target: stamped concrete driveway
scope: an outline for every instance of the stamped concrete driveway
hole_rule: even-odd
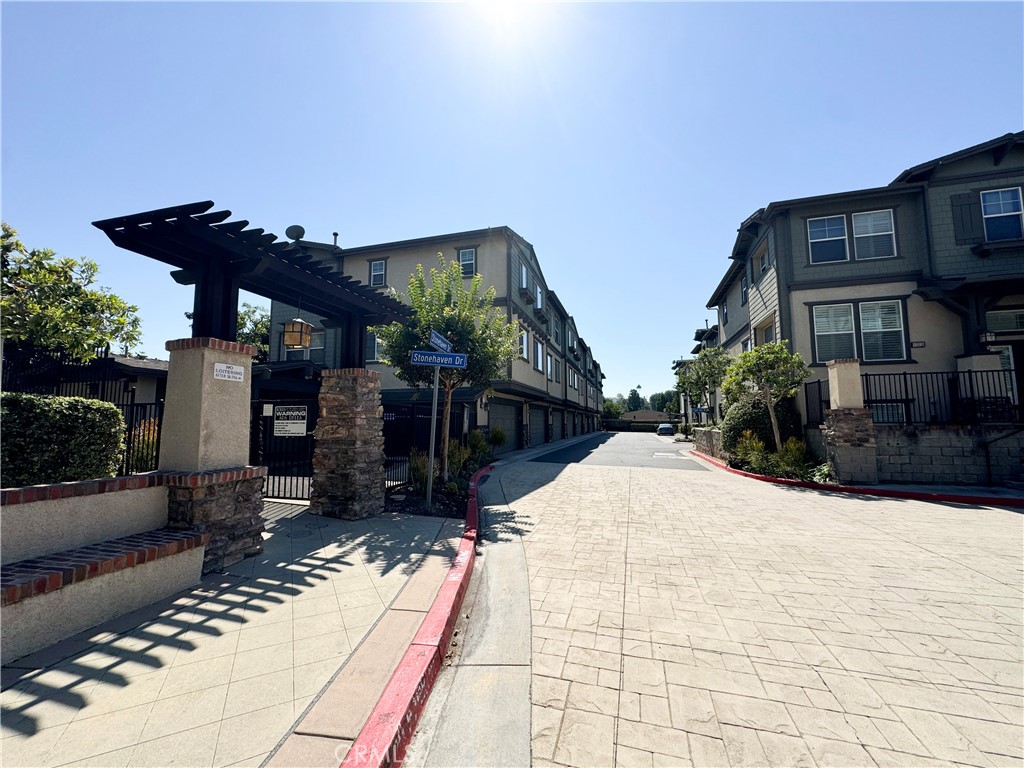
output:
[[[771,485],[732,475],[678,454],[679,445],[650,434],[598,435],[592,444],[506,467],[495,476],[508,507],[504,525],[524,541],[532,605],[532,756],[534,765],[620,766],[843,766],[1022,765],[1022,515],[1005,509],[835,495]]]

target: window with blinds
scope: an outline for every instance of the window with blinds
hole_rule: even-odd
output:
[[[870,361],[905,360],[905,351],[901,302],[897,301],[869,302],[860,304],[860,313],[863,360]]]
[[[894,257],[896,252],[892,209],[853,214],[852,218],[854,238],[855,256],[857,260],[888,258]]]
[[[809,219],[807,224],[810,254],[810,261],[814,264],[847,261],[848,257],[846,245],[846,227],[845,216],[835,216]]]
[[[1014,240],[1024,238],[1024,212],[1022,212],[1022,204],[1021,187],[981,192],[981,203],[986,241]]]
[[[856,357],[855,335],[852,304],[814,306],[813,311],[815,343],[815,358],[817,363],[824,363],[834,359],[848,359]]]

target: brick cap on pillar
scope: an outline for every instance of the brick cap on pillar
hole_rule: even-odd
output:
[[[344,368],[340,369],[326,369],[321,371],[321,377],[328,376],[334,377],[347,376],[362,376],[373,379],[379,379],[381,375],[380,372],[371,370],[364,368]]]
[[[838,358],[828,361],[826,364],[827,367],[833,367],[839,365],[849,364],[860,363],[860,360],[856,358]]]
[[[208,348],[220,351],[239,353],[250,357],[256,355],[257,351],[256,346],[209,337],[194,337],[184,339],[170,340],[165,343],[165,350],[170,351],[175,351],[191,349]]]

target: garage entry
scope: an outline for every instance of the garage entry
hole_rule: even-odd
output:
[[[530,446],[536,446],[543,445],[546,441],[547,408],[543,407],[539,407],[531,405],[529,409],[530,433]]]
[[[488,405],[489,423],[491,428],[499,428],[505,433],[505,442],[500,448],[496,449],[496,454],[500,454],[515,450],[519,447],[520,419],[521,407],[518,403],[500,402],[492,398]]]
[[[564,434],[563,426],[564,412],[561,410],[552,410],[552,440],[555,441],[563,439],[565,435]]]

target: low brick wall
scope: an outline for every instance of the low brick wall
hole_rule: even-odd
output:
[[[1008,435],[1014,430],[987,426],[918,426],[912,427],[875,424],[875,432],[879,483],[926,483],[984,485],[989,481],[984,443],[1004,435]],[[1010,480],[1019,480],[1024,474],[1024,431],[990,445],[988,451],[993,483],[998,484]]]
[[[718,429],[704,428],[694,428],[694,447],[698,452],[724,460],[728,460],[728,454],[722,449],[721,436],[721,431]]]

